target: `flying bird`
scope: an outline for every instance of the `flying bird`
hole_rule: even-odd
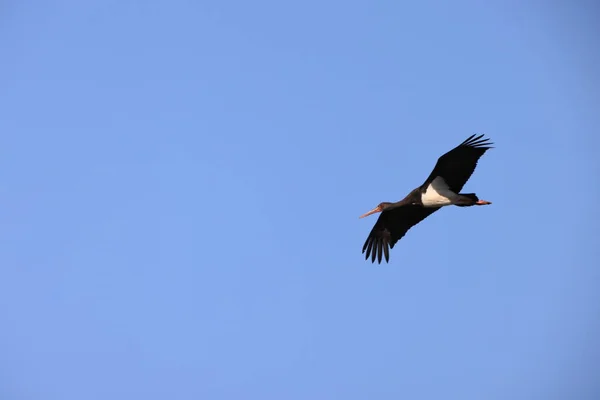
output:
[[[463,207],[488,205],[492,202],[479,199],[475,193],[459,193],[473,173],[481,156],[489,149],[491,144],[487,138],[483,139],[483,135],[472,135],[462,143],[439,158],[433,170],[423,184],[413,190],[403,199],[397,202],[383,202],[358,218],[362,218],[377,213],[381,213],[364,244],[362,251],[367,261],[370,255],[372,264],[377,259],[380,264],[383,256],[389,263],[389,251],[410,229],[438,210],[445,206],[453,205]]]

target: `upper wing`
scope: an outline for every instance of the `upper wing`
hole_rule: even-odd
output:
[[[367,261],[370,255],[373,263],[376,257],[381,264],[383,254],[387,263],[389,261],[389,249],[394,247],[397,241],[403,237],[407,232],[411,228],[439,209],[441,207],[431,208],[424,208],[419,206],[407,205],[385,211],[382,212],[370,233],[363,246],[362,253],[366,253],[365,258]]]
[[[477,165],[479,159],[488,149],[492,148],[488,138],[482,139],[483,135],[476,136],[472,135],[462,143],[439,158],[432,172],[426,181],[433,179],[437,176],[441,176],[451,190],[455,193],[459,193],[474,171]]]

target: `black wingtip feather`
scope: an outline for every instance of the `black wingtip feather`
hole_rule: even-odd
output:
[[[365,247],[366,249],[365,260],[368,260],[369,257],[372,249],[373,242],[370,238],[365,242],[365,246],[363,249],[363,253],[365,253]]]
[[[489,142],[490,138],[484,138],[485,134],[481,134],[477,136],[473,134],[459,145],[459,147],[461,146],[477,148],[494,148],[489,146],[495,143]]]
[[[384,259],[386,263],[389,263],[389,253],[390,247],[387,241],[375,238],[369,237],[365,242],[363,246],[362,252],[365,256],[365,261],[371,259],[372,264],[373,263],[377,262],[379,265]]]

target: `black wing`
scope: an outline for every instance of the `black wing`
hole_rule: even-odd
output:
[[[372,263],[377,259],[380,264],[382,260],[382,256],[385,256],[386,262],[389,262],[389,249],[393,248],[396,243],[400,239],[414,226],[439,209],[441,207],[429,208],[424,208],[420,206],[407,205],[385,211],[383,211],[376,222],[363,246],[362,253],[366,253],[365,257],[366,261],[371,255]]]
[[[459,193],[474,171],[477,165],[479,159],[488,149],[492,148],[488,138],[482,139],[483,135],[476,136],[472,135],[462,143],[439,158],[432,172],[425,182],[429,182],[438,176],[442,177],[450,189],[455,193]]]

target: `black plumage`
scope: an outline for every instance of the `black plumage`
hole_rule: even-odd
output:
[[[490,140],[481,136],[472,135],[458,146],[439,157],[433,170],[423,184],[413,190],[403,199],[396,203],[386,202],[380,203],[376,208],[361,216],[361,218],[381,211],[381,213],[365,242],[362,250],[367,260],[371,257],[371,262],[381,263],[383,258],[389,263],[389,251],[410,229],[441,208],[446,205],[455,205],[463,207],[492,204],[489,202],[481,200],[473,193],[459,193],[473,173],[481,156],[491,147]],[[434,201],[443,201],[448,202],[438,206]]]

